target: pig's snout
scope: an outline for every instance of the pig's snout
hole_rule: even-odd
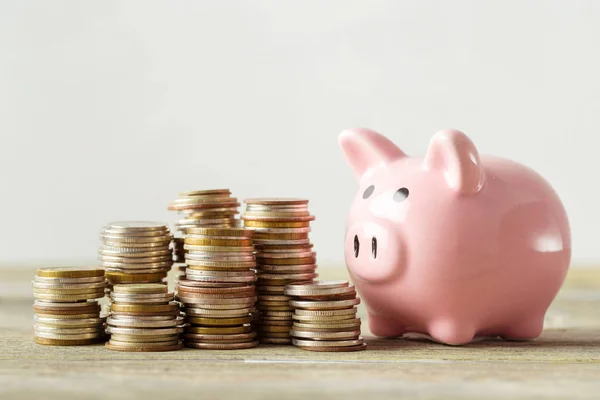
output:
[[[354,255],[357,259],[360,253],[360,240],[356,234],[354,237]],[[373,258],[376,259],[377,257],[377,239],[378,238],[374,237],[371,240],[371,253]]]
[[[385,222],[381,223],[367,222],[369,223],[356,224],[348,230],[346,241],[346,261],[351,271],[356,278],[367,281],[374,281],[387,280],[391,277],[400,273],[402,269],[404,251],[398,228],[391,223]]]

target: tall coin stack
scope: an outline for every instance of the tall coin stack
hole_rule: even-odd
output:
[[[253,231],[241,228],[188,228],[184,246],[186,251],[187,279],[179,281],[177,287],[177,298],[184,306],[186,321],[184,340],[186,347],[205,349],[243,349],[257,346],[256,334],[250,325],[252,312],[256,301],[255,281],[256,277],[252,241]]]
[[[257,284],[258,298],[256,307],[258,311],[253,322],[258,326],[260,343],[279,344],[291,344],[290,332],[293,310],[289,303],[290,298],[284,294],[286,284],[297,282],[311,282],[317,277],[316,268],[316,253],[312,251],[313,245],[309,241],[310,222],[316,219],[308,212],[308,200],[298,199],[245,199],[246,209],[242,217],[245,227],[254,231],[258,280]]]
[[[32,281],[35,300],[33,308],[35,314],[34,321],[35,342],[44,345],[83,345],[97,343],[104,339],[104,318],[100,317],[101,308],[96,300],[104,297],[106,282],[103,268],[42,268],[37,270],[33,283]]]
[[[356,307],[361,301],[356,296],[355,288],[346,281],[323,281],[310,284],[288,284],[284,293],[294,298],[290,303],[295,309],[293,317],[294,322],[291,332],[293,344],[305,350],[327,352],[342,352],[359,351],[367,348],[361,336],[361,320],[356,317],[357,311]]]
[[[231,193],[229,189],[215,189],[211,190],[200,190],[180,193],[178,198],[169,204],[168,209],[182,214],[183,218],[179,220],[175,223],[175,228],[185,235],[188,228],[201,227],[239,227],[239,221],[236,217],[240,204],[236,197],[231,197]]]
[[[183,330],[183,320],[179,316],[179,304],[174,301],[174,293],[169,293],[166,285],[162,284],[144,284],[114,285],[111,295],[111,313],[107,321],[107,332],[111,334],[110,341],[104,345],[111,350],[134,352],[150,352],[178,350],[183,347],[179,337]]]
[[[99,258],[106,271],[106,276],[109,282],[108,293],[114,284],[161,283],[166,284],[166,277],[173,263],[172,249],[170,245],[172,238],[168,225],[162,223],[142,221],[127,221],[123,222],[114,222],[105,226],[100,234],[101,244],[99,251]]]
[[[235,217],[239,213],[238,208],[240,204],[236,198],[232,197],[229,189],[212,189],[208,190],[199,190],[180,193],[178,198],[170,203],[168,207],[169,210],[176,211],[183,217],[174,224],[176,230],[182,234],[182,237],[178,237],[174,239],[174,254],[177,258],[176,262],[178,271],[176,278],[178,280],[184,277],[187,265],[178,260],[184,258],[183,239],[187,232],[187,228],[202,227],[239,227],[239,220]]]

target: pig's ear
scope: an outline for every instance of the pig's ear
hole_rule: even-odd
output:
[[[384,136],[376,132],[366,129],[358,128],[343,131],[339,136],[339,143],[355,175],[359,180],[365,171],[372,167],[385,164],[406,156],[397,146]]]
[[[443,174],[448,185],[460,194],[475,194],[479,192],[484,185],[485,177],[483,169],[481,165],[478,152],[472,141],[462,132],[455,130],[444,130],[436,133],[431,140],[424,162],[427,169],[433,171],[439,171]]]

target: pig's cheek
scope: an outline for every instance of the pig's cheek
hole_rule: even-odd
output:
[[[345,256],[347,265],[354,278],[363,281],[375,283],[384,283],[400,276],[404,268],[406,253],[403,242],[397,229],[383,225],[370,223],[353,226],[347,233],[345,244]]]

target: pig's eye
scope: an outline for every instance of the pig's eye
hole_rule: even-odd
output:
[[[363,199],[366,199],[370,197],[374,191],[375,188],[374,185],[369,185],[371,186],[367,187],[363,194]]]
[[[394,201],[399,202],[401,202],[405,200],[409,195],[409,190],[406,188],[400,188],[394,193],[393,197]]]

